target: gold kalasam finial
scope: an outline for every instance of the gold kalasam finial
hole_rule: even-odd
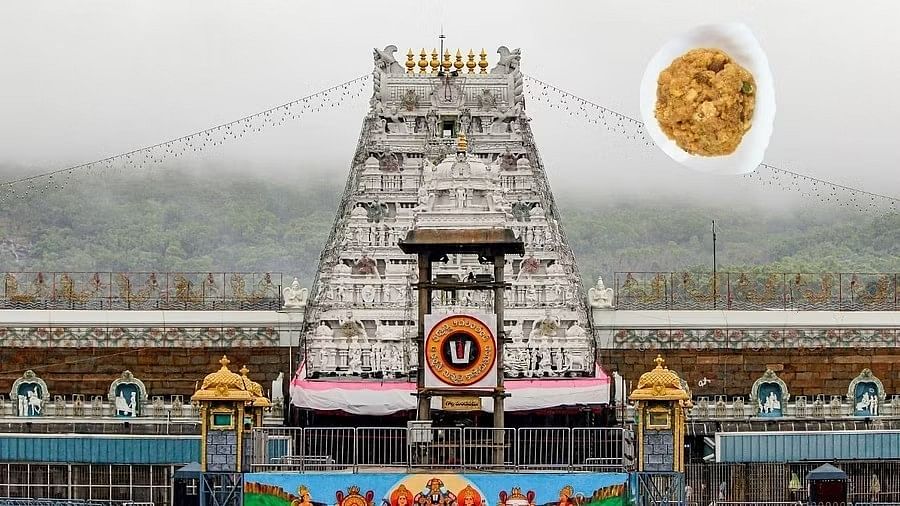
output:
[[[465,133],[461,132],[458,137],[458,147],[457,152],[459,153],[463,153],[467,152],[467,141]]]
[[[480,60],[478,64],[480,70],[479,74],[487,74],[487,69],[488,65],[487,58],[487,53],[483,47],[480,54]]]
[[[465,65],[462,60],[463,56],[462,55],[461,50],[458,49],[456,53],[455,60],[454,65],[453,63],[454,68],[458,71],[460,71]]]
[[[416,66],[414,59],[414,54],[410,47],[407,54],[407,60],[405,64],[408,74],[414,74],[414,70]]]
[[[418,62],[418,66],[420,70],[420,74],[427,74],[428,61],[427,54],[425,48],[422,48],[420,55],[419,54],[420,58]]]
[[[477,65],[475,61],[475,55],[471,47],[468,53],[466,65],[469,74],[474,74],[474,70]]]
[[[437,69],[439,68],[440,64],[438,52],[436,48],[433,48],[431,55],[430,65],[431,69],[431,73],[433,74],[437,73]]]
[[[443,60],[441,65],[444,71],[447,72],[452,66],[451,58],[451,54],[449,51],[449,49],[445,49],[444,55],[443,56]]]
[[[227,357],[227,355],[223,355],[223,356],[219,361],[219,362],[224,368],[228,368],[227,367],[230,362],[230,361]]]
[[[661,369],[665,368],[665,361],[659,353],[657,357],[654,361],[657,365],[657,368]]]
[[[247,374],[249,371],[245,364],[239,371],[242,375],[243,377],[247,377]]]

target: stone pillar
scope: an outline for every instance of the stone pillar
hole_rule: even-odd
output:
[[[494,434],[494,464],[500,466],[504,465],[505,447],[505,410],[504,364],[503,360],[505,343],[504,308],[504,278],[505,256],[499,253],[494,259],[494,306],[496,318],[496,343],[497,383],[493,400],[493,424],[495,429]]]
[[[657,365],[655,369],[642,375],[637,388],[628,396],[635,404],[635,429],[638,471],[651,472],[684,472],[684,439],[686,420],[686,410],[690,408],[690,395],[682,386],[681,380],[676,373],[666,368],[664,359],[659,355],[655,361]]]
[[[417,420],[430,420],[431,416],[430,409],[430,397],[424,393],[425,383],[425,369],[426,365],[425,354],[426,350],[425,343],[425,316],[431,313],[432,307],[432,290],[422,283],[431,283],[432,273],[432,267],[430,254],[426,252],[418,255],[418,279],[419,283],[418,298],[418,330],[416,338],[418,342],[418,359],[417,382],[418,395]]]

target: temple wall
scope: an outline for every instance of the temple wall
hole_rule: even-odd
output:
[[[850,382],[865,368],[869,368],[883,383],[887,396],[900,393],[900,349],[849,347],[845,348],[806,349],[765,349],[757,351],[746,349],[714,349],[706,350],[684,349],[649,349],[645,351],[634,349],[603,349],[598,351],[601,365],[608,373],[617,372],[628,382],[636,386],[639,376],[650,369],[657,354],[663,354],[667,365],[688,382],[694,397],[721,395],[749,397],[752,383],[770,368],[786,383],[792,399],[801,394],[813,399],[818,394],[846,396]],[[703,388],[697,384],[703,377],[710,381]]]
[[[286,384],[290,375],[290,348],[278,346],[240,347],[219,347],[178,348],[136,348],[128,347],[82,348],[44,347],[0,348],[0,392],[7,397],[13,382],[27,370],[31,369],[46,382],[50,395],[84,394],[88,401],[93,394],[106,397],[111,383],[125,370],[129,370],[146,385],[149,396],[185,395],[185,403],[195,390],[196,383],[217,367],[223,353],[238,367],[246,365],[255,381],[259,382],[267,391],[280,372],[284,372]]]

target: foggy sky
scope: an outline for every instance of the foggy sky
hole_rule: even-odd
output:
[[[774,136],[766,156],[767,163],[877,192],[899,195],[900,39],[900,5],[895,2],[669,0],[552,2],[453,1],[265,2],[205,0],[36,2],[4,0],[0,6],[0,163],[40,172],[123,152],[244,116],[372,71],[372,47],[397,44],[399,54],[437,46],[442,25],[449,49],[486,48],[493,65],[497,46],[521,47],[523,72],[638,118],[638,85],[647,61],[668,38],[702,23],[740,21],[750,25],[767,53],[775,76],[777,108]],[[701,187],[712,193],[748,195],[746,179],[697,174],[602,131],[531,101],[527,110],[554,189],[577,189],[603,197],[644,188],[657,193],[689,192]],[[196,156],[196,166],[242,166],[271,178],[313,172],[345,178],[367,102],[358,98],[354,105],[304,118]],[[768,190],[754,188],[757,197]]]

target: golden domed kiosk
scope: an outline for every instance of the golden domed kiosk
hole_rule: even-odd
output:
[[[635,403],[637,457],[638,471],[657,472],[684,472],[684,441],[686,410],[691,406],[689,393],[683,385],[681,378],[674,372],[665,367],[665,360],[657,355],[655,368],[641,376],[637,387],[628,398]]]
[[[201,387],[191,398],[200,404],[201,432],[201,472],[222,472],[229,473],[249,471],[254,446],[250,437],[253,427],[261,426],[265,407],[272,405],[264,395],[261,386],[247,377],[248,369],[243,367],[238,374],[228,369],[229,359],[224,355],[220,361],[221,368],[205,377]]]

